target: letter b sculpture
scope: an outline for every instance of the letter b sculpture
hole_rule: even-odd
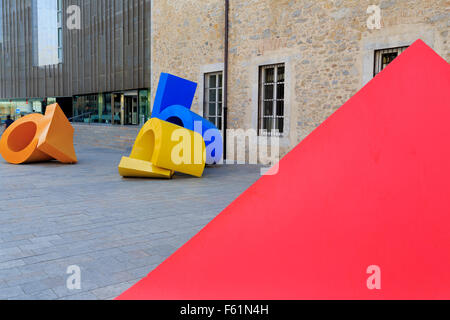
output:
[[[194,82],[162,72],[156,95],[151,118],[142,128],[136,140],[130,157],[123,157],[119,165],[119,174],[126,177],[172,178],[175,172],[180,172],[198,177],[202,176],[206,164],[213,164],[221,162],[223,149],[223,139],[220,131],[210,122],[190,110],[197,86]]]

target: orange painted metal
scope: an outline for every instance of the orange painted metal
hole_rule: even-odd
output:
[[[13,164],[17,164],[57,160],[63,163],[76,163],[77,159],[73,143],[73,138],[74,130],[58,104],[48,105],[45,115],[37,114],[28,115],[14,122],[3,134],[0,141],[0,153],[6,161]]]

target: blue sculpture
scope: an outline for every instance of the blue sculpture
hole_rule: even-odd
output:
[[[222,161],[223,147],[223,140],[222,135],[215,125],[190,110],[195,93],[197,84],[188,80],[165,73],[161,73],[160,79],[153,108],[152,117],[178,125],[201,134],[205,142],[206,148],[206,164],[213,164]]]
[[[166,73],[161,73],[155,98],[153,109],[153,115],[159,114],[167,108],[174,105],[179,105],[189,110],[191,107],[193,101],[197,86],[197,84],[188,80]]]

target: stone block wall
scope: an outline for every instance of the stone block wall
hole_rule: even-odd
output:
[[[368,82],[373,76],[374,50],[409,45],[420,38],[437,51],[441,56],[450,61],[449,31],[450,17],[447,0],[230,0],[229,72],[229,99],[228,128],[258,129],[258,75],[260,66],[277,63],[286,63],[286,81],[285,134],[281,140],[282,154],[288,152]],[[154,97],[160,72],[169,72],[200,83],[193,105],[193,111],[203,114],[203,78],[205,72],[219,71],[223,69],[224,23],[224,0],[161,0],[153,3],[152,18],[152,93]],[[381,8],[381,30],[368,30],[367,23],[369,16],[367,8],[374,3]]]

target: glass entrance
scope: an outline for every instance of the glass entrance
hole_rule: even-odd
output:
[[[74,96],[72,105],[74,117],[72,118],[74,122],[100,123],[118,125],[143,125],[148,118],[149,114],[148,107],[148,90],[133,90],[131,91],[93,94],[93,95]],[[43,108],[42,112],[46,112]]]
[[[124,102],[124,124],[127,125],[138,125],[139,123],[138,99],[137,95],[132,95],[128,96],[128,95],[124,97],[125,101]]]

